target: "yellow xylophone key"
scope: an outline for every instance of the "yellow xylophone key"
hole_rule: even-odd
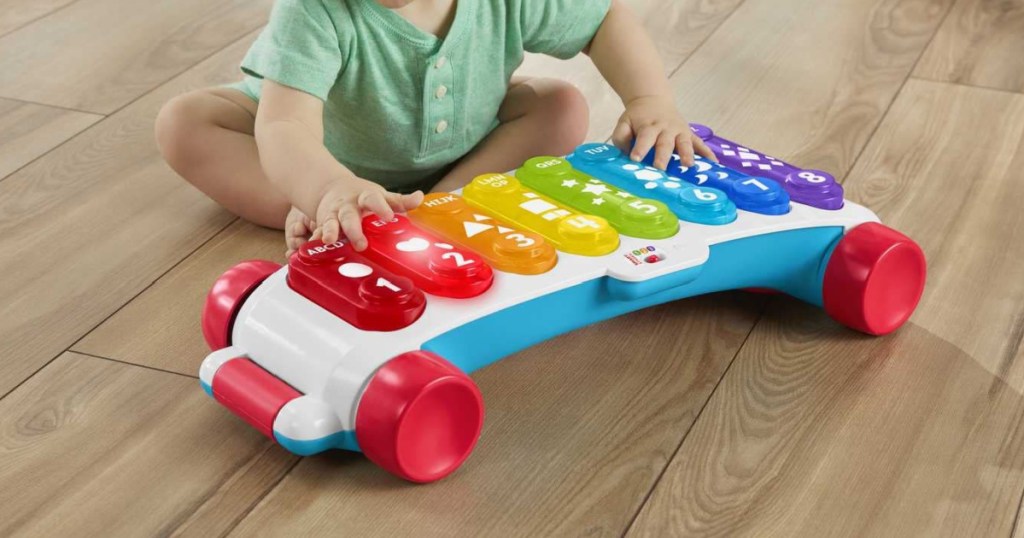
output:
[[[473,206],[481,208],[503,219],[541,235],[557,249],[573,254],[599,256],[613,252],[619,245],[619,235],[604,218],[577,212],[568,207],[525,187],[514,177],[503,174],[488,174],[476,177],[463,191],[464,199]]]
[[[557,262],[557,252],[538,234],[517,229],[512,225],[497,219],[487,212],[470,207],[460,195],[447,193],[433,193],[426,196],[421,206],[409,213],[409,217],[423,227],[434,232],[445,239],[462,247],[475,251],[493,267],[502,271],[520,274],[539,274],[549,271]]]

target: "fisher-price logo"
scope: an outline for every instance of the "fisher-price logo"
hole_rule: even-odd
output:
[[[651,246],[647,246],[624,254],[625,258],[634,265],[637,266],[647,263],[648,264],[658,263],[664,259],[664,255],[658,251],[657,247]]]

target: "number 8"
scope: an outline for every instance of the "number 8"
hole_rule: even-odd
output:
[[[810,183],[817,184],[826,182],[827,178],[821,175],[806,171],[798,173],[798,177],[806,180]]]

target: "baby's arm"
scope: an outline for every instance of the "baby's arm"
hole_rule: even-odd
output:
[[[392,219],[395,213],[415,208],[422,200],[422,193],[404,195],[388,192],[378,184],[358,177],[333,157],[323,144],[323,102],[316,97],[265,79],[256,119],[255,134],[262,167],[269,180],[277,186],[297,208],[314,221],[325,244],[337,241],[342,231],[357,251],[367,247],[361,224],[363,211],[369,211],[386,220]]]
[[[612,0],[612,6],[586,52],[599,70],[623,101],[626,109],[612,135],[613,142],[627,152],[635,137],[635,144],[630,155],[633,160],[639,161],[654,147],[656,152],[655,165],[663,170],[667,167],[672,152],[677,151],[686,166],[692,165],[694,151],[708,159],[715,159],[713,154],[700,139],[692,134],[686,121],[676,107],[670,85],[664,73],[664,68],[654,44],[630,9],[619,0]]]

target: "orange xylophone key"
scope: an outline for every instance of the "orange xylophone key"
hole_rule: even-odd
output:
[[[409,216],[418,224],[452,242],[476,252],[495,268],[505,272],[531,275],[547,272],[557,264],[557,251],[538,234],[521,230],[495,218],[486,212],[470,207],[460,195],[447,193],[428,194],[420,207],[410,212]]]

